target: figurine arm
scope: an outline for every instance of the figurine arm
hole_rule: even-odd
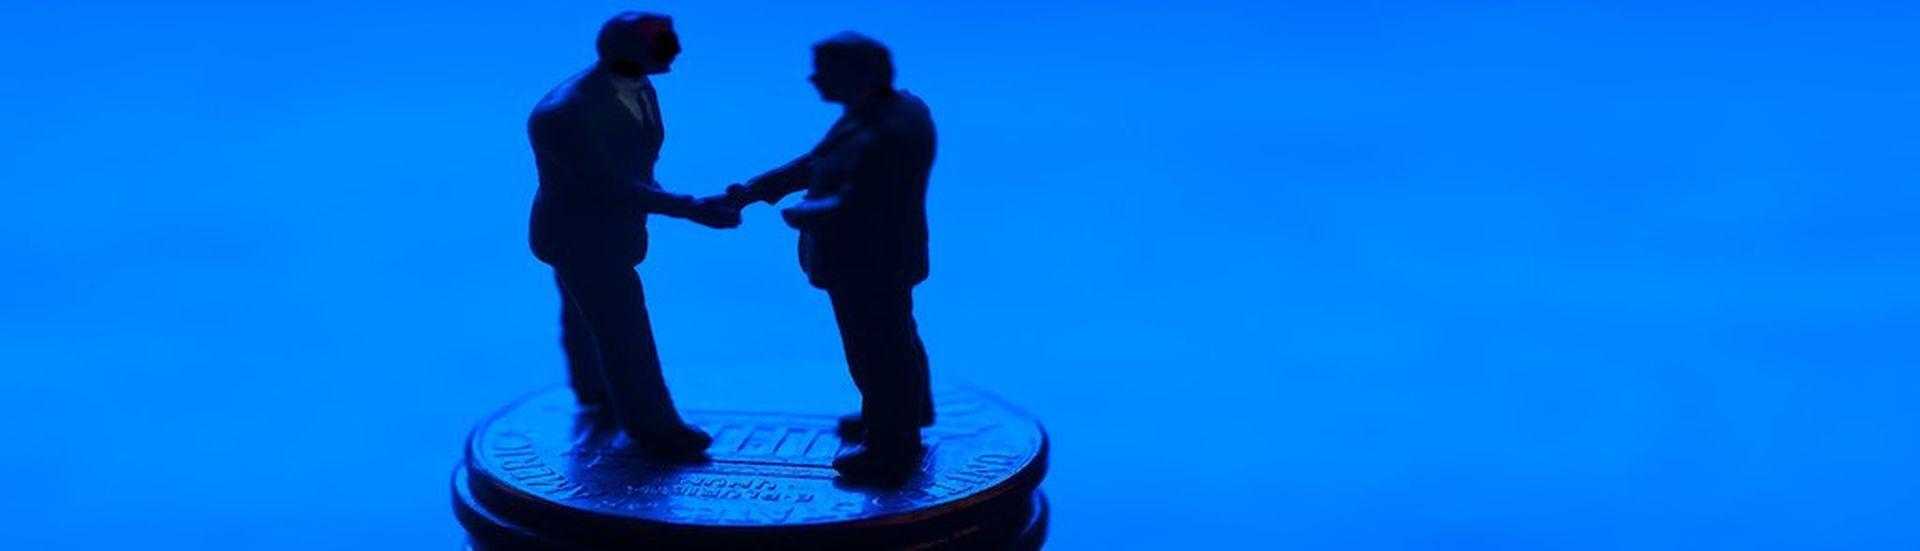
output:
[[[847,156],[852,158],[836,158],[836,162],[846,162],[854,168],[844,176],[845,180],[837,186],[828,186],[835,191],[810,197],[801,203],[783,211],[783,217],[792,227],[801,228],[815,225],[846,209],[847,205],[858,203],[866,195],[874,192],[866,188],[885,184],[893,165],[887,161],[893,154],[882,150],[890,141],[870,135],[852,136],[843,144],[835,149],[835,157]]]
[[[767,172],[748,180],[744,185],[737,184],[728,187],[727,198],[734,204],[742,207],[755,201],[763,201],[771,204],[776,203],[786,196],[807,187],[812,164],[812,154],[806,154]]]

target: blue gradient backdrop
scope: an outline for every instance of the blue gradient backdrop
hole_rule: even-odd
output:
[[[554,291],[523,243],[534,173],[522,130],[525,112],[549,87],[591,61],[590,36],[610,12],[639,6],[676,14],[688,51],[658,84],[671,130],[660,174],[672,189],[711,193],[807,148],[837,114],[807,87],[808,43],[838,30],[859,29],[894,46],[903,84],[931,102],[943,135],[931,200],[935,277],[921,288],[920,314],[939,378],[988,386],[1048,422],[1055,444],[1053,549],[1920,549],[1920,315],[1919,13],[1911,3],[1423,2],[771,2],[14,2],[0,19],[0,183],[0,546],[12,549],[451,549],[458,538],[444,487],[468,426],[499,403],[561,378]],[[658,219],[646,277],[670,376],[688,407],[851,408],[828,304],[796,271],[791,233],[764,207],[729,234]]]

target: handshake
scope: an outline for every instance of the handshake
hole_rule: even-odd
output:
[[[737,227],[742,223],[741,209],[757,200],[748,187],[739,183],[735,183],[728,186],[723,194],[693,199],[684,218],[705,226],[718,229],[729,229]],[[807,203],[783,210],[782,214],[789,225],[799,229],[804,224],[813,210]]]
[[[740,210],[753,201],[748,195],[748,188],[738,183],[729,185],[724,194],[692,199],[684,218],[705,226],[717,229],[729,229],[737,227],[742,223]]]

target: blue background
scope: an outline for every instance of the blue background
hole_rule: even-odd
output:
[[[976,2],[62,2],[10,3],[0,19],[0,183],[0,543],[9,548],[450,549],[458,538],[445,483],[469,424],[512,396],[561,380],[555,292],[523,241],[534,176],[522,124],[533,101],[591,60],[591,35],[609,13],[638,6],[675,14],[688,52],[658,84],[670,134],[659,174],[670,189],[708,194],[804,151],[838,114],[806,85],[809,43],[844,28],[864,31],[894,47],[902,84],[932,104],[943,138],[931,198],[935,277],[920,289],[919,312],[938,378],[987,386],[1042,416],[1054,436],[1054,548],[1565,549],[1920,549],[1920,337],[1920,115],[1920,12],[1911,3],[1331,2]],[[791,232],[764,206],[727,234],[656,219],[653,256],[643,267],[669,377],[687,407],[778,406],[835,413],[853,406],[827,301],[797,273]]]

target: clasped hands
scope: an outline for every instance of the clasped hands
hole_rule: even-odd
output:
[[[717,229],[731,229],[739,226],[742,221],[740,206],[725,201],[723,196],[696,198],[688,207],[684,218],[702,225]]]
[[[741,209],[757,200],[751,194],[748,187],[739,183],[735,183],[728,186],[723,194],[694,199],[686,218],[699,224],[718,229],[729,229],[741,225]],[[809,224],[820,209],[812,200],[811,201],[782,210],[783,218],[789,226],[799,229]]]

